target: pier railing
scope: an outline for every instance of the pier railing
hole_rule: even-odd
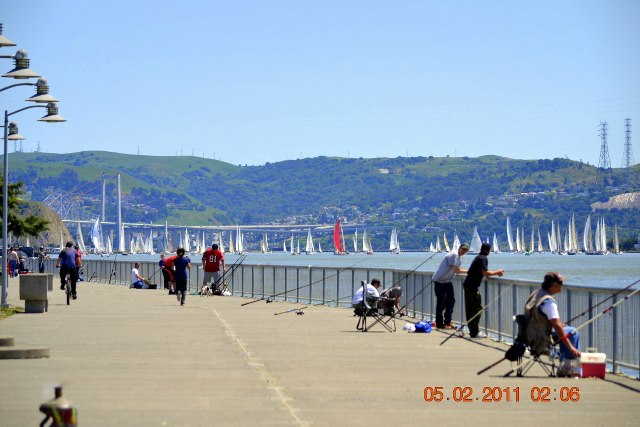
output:
[[[384,289],[394,284],[400,284],[403,290],[401,306],[407,305],[406,312],[413,317],[429,320],[435,319],[435,297],[431,280],[433,272],[415,272],[392,269],[352,268],[303,266],[254,265],[244,262],[227,281],[229,289],[233,295],[248,298],[267,298],[310,305],[314,304],[341,307],[351,307],[351,297],[363,281],[369,282],[374,278],[381,279]],[[607,354],[607,361],[614,372],[624,371],[640,378],[640,294],[635,294],[627,301],[580,330],[582,350],[593,349]],[[479,325],[489,336],[500,341],[511,341],[517,332],[513,317],[523,311],[524,304],[529,295],[540,286],[539,282],[501,278],[492,278],[483,281],[481,289],[483,305],[487,305]],[[584,313],[572,322],[572,326],[578,327],[628,295],[631,291],[622,292],[611,298],[617,290],[564,285],[561,293],[555,296],[560,312],[561,321],[566,321]],[[117,285],[129,285],[133,262],[122,258],[111,257],[85,262],[83,279]],[[462,277],[453,279],[456,301],[453,317],[454,323],[460,324],[465,323]],[[161,284],[163,279],[157,262],[141,262],[140,272],[145,277],[151,277],[153,282]],[[199,290],[203,272],[198,262],[192,262],[189,292],[195,293]],[[55,260],[48,260],[46,271],[55,273]],[[34,270],[38,267],[31,264],[30,269]]]

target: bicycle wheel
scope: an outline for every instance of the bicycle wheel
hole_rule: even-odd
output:
[[[66,285],[65,284],[66,297],[67,305],[70,305],[71,295],[71,289],[70,280],[69,276],[67,276]]]

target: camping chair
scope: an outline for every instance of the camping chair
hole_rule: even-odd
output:
[[[536,351],[527,343],[526,334],[526,318],[524,314],[513,316],[517,327],[517,334],[514,343],[514,347],[518,346],[522,346],[522,351],[518,353],[516,359],[517,367],[506,373],[504,377],[508,376],[515,371],[518,377],[523,377],[533,366],[537,364],[551,377],[556,377],[557,366],[554,362],[556,352],[553,351],[554,345],[550,346],[542,351]],[[523,361],[525,349],[529,351],[530,359]],[[547,356],[549,361],[542,360],[542,356]]]
[[[389,332],[396,332],[395,318],[398,313],[394,311],[389,312],[385,305],[388,299],[389,298],[382,297],[376,298],[374,302],[375,308],[372,308],[366,297],[363,300],[363,309],[356,309],[356,315],[359,317],[357,325],[357,330],[364,332],[366,332],[379,323]],[[370,317],[374,319],[369,325],[367,318]]]

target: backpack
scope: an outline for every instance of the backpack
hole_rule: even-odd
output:
[[[415,324],[415,332],[420,333],[430,333],[431,331],[431,322],[421,321]]]

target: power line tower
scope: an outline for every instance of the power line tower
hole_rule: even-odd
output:
[[[622,164],[622,168],[628,168],[634,164],[634,160],[633,155],[631,143],[631,119],[626,117],[625,122],[625,142],[623,156]]]
[[[600,127],[599,134],[601,138],[601,145],[600,156],[598,166],[598,175],[597,182],[600,184],[605,185],[608,181],[612,174],[612,170],[611,166],[607,140],[608,133],[607,128],[607,122],[600,122]]]

